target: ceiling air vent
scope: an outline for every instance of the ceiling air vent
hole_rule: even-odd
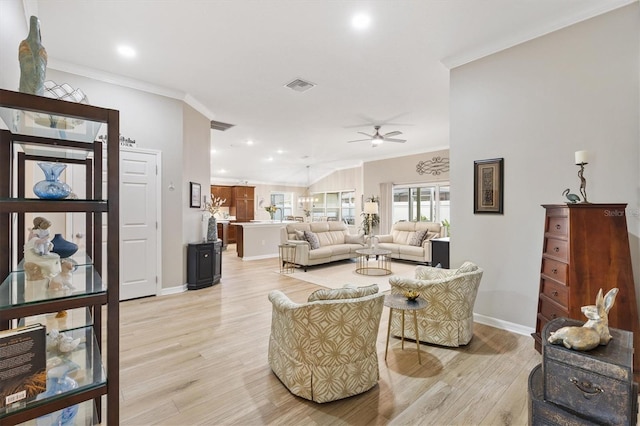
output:
[[[211,129],[222,131],[225,131],[232,127],[234,127],[234,125],[213,120],[211,120]]]
[[[285,85],[287,87],[295,91],[300,92],[304,92],[316,86],[316,84],[300,79],[296,79]]]

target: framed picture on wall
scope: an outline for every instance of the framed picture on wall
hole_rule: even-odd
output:
[[[200,183],[190,182],[190,207],[193,208],[201,208],[201,187]]]
[[[474,214],[485,213],[503,214],[504,159],[502,158],[491,159],[474,161]]]

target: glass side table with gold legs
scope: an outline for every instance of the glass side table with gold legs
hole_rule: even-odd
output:
[[[279,255],[280,269],[280,273],[286,274],[293,273],[295,270],[295,268],[296,244],[283,244],[279,246]]]
[[[358,255],[356,269],[356,273],[364,275],[375,276],[379,276],[388,275],[392,273],[389,260],[388,255],[392,253],[391,250],[376,248],[362,248],[355,251]],[[370,262],[370,258],[374,257],[375,259]]]
[[[408,300],[405,296],[398,294],[387,294],[384,301],[384,305],[390,308],[385,353],[385,360],[386,362],[389,343],[390,331],[393,312],[396,309],[401,311],[402,327],[401,341],[402,343],[402,350],[404,350],[405,316],[405,311],[412,311],[413,315],[417,351],[419,364],[421,364],[419,334],[417,320],[417,311],[426,307],[428,302],[424,299],[419,297],[412,301]]]

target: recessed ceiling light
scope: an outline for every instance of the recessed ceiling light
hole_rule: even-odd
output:
[[[219,173],[222,174],[226,173],[226,170],[225,169],[221,169],[220,168]]]
[[[217,151],[216,150],[212,148],[210,151],[211,154],[215,154]]]
[[[247,143],[247,145],[252,145],[255,143],[251,140],[249,140],[245,143]]]
[[[278,154],[283,154],[284,152],[284,150],[280,149],[278,150],[277,151]]]
[[[269,157],[268,156],[267,161],[273,161],[274,160],[273,157]]]
[[[369,27],[371,23],[371,19],[369,15],[365,14],[356,14],[352,19],[351,23],[354,28],[358,30],[362,30],[367,28]]]
[[[136,52],[132,47],[125,45],[122,45],[118,46],[117,50],[120,55],[128,58],[132,58],[136,56]]]

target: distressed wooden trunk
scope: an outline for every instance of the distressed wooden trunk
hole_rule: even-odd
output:
[[[560,426],[591,426],[597,424],[573,414],[550,402],[543,400],[543,384],[542,363],[533,369],[530,374],[528,383],[529,389],[529,425]]]
[[[626,425],[635,425],[637,420],[637,387],[633,381],[633,333],[624,330],[609,328],[613,339],[606,345],[602,345],[590,351],[577,351],[568,349],[561,345],[553,345],[547,342],[551,332],[565,326],[582,326],[585,322],[564,318],[560,318],[551,321],[544,327],[542,343],[543,360],[542,365],[542,399],[579,418],[599,424]]]

